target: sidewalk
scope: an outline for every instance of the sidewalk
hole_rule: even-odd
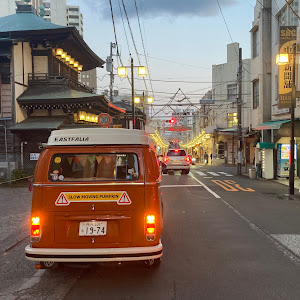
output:
[[[281,179],[275,179],[274,181],[284,185],[289,186],[289,179],[283,178]],[[294,187],[296,191],[297,189],[300,193],[300,178],[295,178],[294,181]]]

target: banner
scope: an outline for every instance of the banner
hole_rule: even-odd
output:
[[[293,48],[296,43],[297,26],[280,26],[280,31],[279,54],[289,54],[289,64],[283,65],[279,65],[278,87],[279,91],[278,106],[279,109],[284,108],[290,108],[292,104],[292,90],[293,82],[292,78],[293,68]],[[295,106],[295,102],[293,105]]]

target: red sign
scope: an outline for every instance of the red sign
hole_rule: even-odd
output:
[[[186,128],[185,128],[182,126],[178,127],[174,127],[176,128],[172,127],[165,129],[168,131],[187,131],[190,129]]]
[[[106,113],[101,113],[98,117],[98,122],[100,126],[105,127],[109,127],[109,124],[110,126],[112,120],[110,115]]]

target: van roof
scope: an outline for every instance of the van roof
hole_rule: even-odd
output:
[[[113,128],[83,128],[79,129],[74,129],[56,130],[52,131],[50,136],[48,140],[47,146],[56,146],[65,145],[69,146],[82,145],[149,145],[149,140],[147,135],[144,130]]]

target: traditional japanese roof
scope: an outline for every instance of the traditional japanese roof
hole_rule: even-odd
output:
[[[0,43],[5,40],[18,41],[25,41],[33,43],[31,44],[40,43],[50,44],[54,48],[62,48],[83,65],[83,71],[90,70],[98,67],[102,67],[105,62],[94,53],[85,42],[75,27],[60,26],[49,22],[38,16],[31,10],[27,11],[31,6],[29,5],[20,5],[24,7],[25,11],[20,11],[15,14],[0,18]]]
[[[63,146],[73,145],[71,146],[78,145],[149,145],[149,140],[147,135],[145,131],[141,130],[131,129],[109,128],[83,128],[81,129],[72,129],[58,130],[52,131],[47,144],[49,146],[58,146],[65,145]]]
[[[51,130],[60,129],[67,120],[67,116],[57,116],[53,117],[46,116],[48,117],[30,117],[21,122],[10,127],[9,130],[14,131],[25,131],[42,130],[46,130],[50,131]]]
[[[17,99],[20,106],[30,110],[31,109],[37,109],[72,108],[77,108],[79,109],[83,107],[91,106],[95,109],[100,111],[98,112],[106,111],[112,115],[125,113],[125,110],[118,107],[109,102],[107,98],[103,95],[95,94],[72,89],[67,86],[63,84],[56,84],[48,85],[40,84],[36,84],[28,87]]]

